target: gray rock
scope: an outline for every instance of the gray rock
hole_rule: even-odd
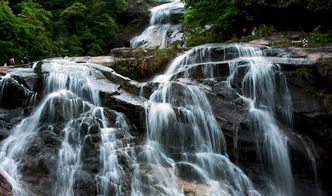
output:
[[[11,189],[12,189],[10,184],[3,175],[0,174],[0,195],[3,196],[12,196],[13,194]]]
[[[29,68],[27,69],[18,68],[14,69],[10,69],[8,72],[11,76],[13,78],[19,83],[23,85],[31,91],[35,90],[36,85],[38,77],[36,73],[35,73],[33,69]]]
[[[3,78],[0,82],[1,97],[0,98],[0,107],[11,109],[12,109],[25,106],[30,96],[30,90],[25,87],[17,81],[15,79],[8,77],[10,78]]]

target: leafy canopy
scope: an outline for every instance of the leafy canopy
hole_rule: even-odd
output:
[[[33,60],[57,56],[101,55],[110,49],[117,35],[118,27],[116,18],[127,9],[127,2],[124,0],[114,0],[110,1],[96,0],[47,0],[0,0],[0,63],[3,64],[11,57],[15,57],[17,61],[26,56]]]

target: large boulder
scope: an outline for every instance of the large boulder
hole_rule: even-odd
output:
[[[12,69],[8,70],[8,72],[12,78],[14,78],[17,82],[21,84],[25,87],[29,89],[30,91],[34,91],[36,90],[36,86],[38,81],[38,77],[36,73],[35,73],[33,69],[15,68],[17,69]]]
[[[12,109],[25,106],[28,100],[29,96],[29,90],[14,79],[9,77],[7,78],[2,78],[0,81],[0,88],[1,92],[0,103],[0,107],[11,109]]]

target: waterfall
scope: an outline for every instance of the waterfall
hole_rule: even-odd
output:
[[[104,72],[107,68],[87,63],[76,63],[67,59],[53,59],[44,61],[41,66],[43,80],[39,103],[34,93],[24,87],[10,74],[0,77],[0,104],[8,90],[8,84],[18,86],[27,99],[23,106],[30,104],[33,108],[32,112],[10,131],[10,135],[2,141],[0,148],[0,172],[11,185],[14,196],[46,195],[63,196],[83,195],[116,196],[130,195],[135,196],[155,195],[170,196],[181,196],[193,194],[205,196],[295,196],[296,179],[292,176],[292,171],[289,148],[291,141],[307,155],[304,159],[311,163],[313,167],[308,169],[318,183],[315,158],[308,142],[294,132],[289,133],[293,126],[292,105],[286,79],[276,58],[283,58],[283,52],[266,47],[246,44],[207,44],[190,49],[177,57],[169,66],[163,75],[157,76],[152,81],[159,85],[142,107],[142,112],[146,115],[141,120],[142,130],[137,137],[131,136],[130,130],[136,130],[136,124],[131,124],[124,114],[103,107],[99,94],[101,90],[118,89],[110,96],[130,96],[121,87],[111,83],[105,85],[102,81],[107,80]],[[217,85],[221,85],[234,93],[235,98],[231,98],[230,104],[240,104],[246,118],[243,122],[244,126],[236,125],[232,134],[221,129],[220,118],[216,113],[211,97],[226,102],[226,97],[217,97],[215,90]],[[169,15],[177,1],[173,1],[151,10],[151,25],[158,25],[167,23],[171,20]],[[36,162],[44,167],[49,167],[47,176],[40,175],[31,180],[25,170]],[[43,144],[42,136],[45,132],[52,135],[50,147]],[[50,186],[39,190],[39,185],[31,183],[37,179],[41,182],[48,181]],[[136,95],[143,99],[143,86],[140,91],[138,86]],[[243,142],[243,132],[249,135],[248,141]],[[230,139],[234,146],[233,150],[228,149],[231,145],[227,143]],[[247,164],[247,157],[254,159]],[[48,148],[47,152],[37,148]],[[248,164],[255,164],[253,170]],[[40,65],[36,65],[34,69],[38,70]],[[45,157],[50,160],[43,162]]]
[[[274,179],[273,182],[276,186],[271,195],[293,195],[293,190],[294,186],[287,146],[287,139],[283,134],[277,124],[275,118],[275,114],[277,113],[277,109],[284,111],[287,123],[291,122],[291,104],[285,80],[283,76],[277,80],[276,78],[280,73],[278,65],[274,65],[272,64],[264,58],[249,60],[248,65],[249,69],[244,77],[242,82],[243,98],[248,101],[251,120],[251,129],[255,131],[258,135],[262,135],[264,138],[263,148],[259,150],[263,159],[267,159],[268,163],[271,167],[272,171],[271,178]],[[277,83],[285,88],[280,92],[276,91]],[[287,98],[285,99],[275,100],[280,94]],[[276,108],[278,103],[280,108]],[[259,52],[256,56],[260,56]],[[232,72],[231,75],[235,75]]]
[[[172,75],[182,69],[185,69],[195,63],[206,63],[207,67],[216,57],[207,55],[210,48],[202,46],[191,50],[187,52],[183,55],[175,59],[166,72],[164,76],[157,77],[153,80],[163,82],[158,89],[152,94],[146,107],[146,112],[147,136],[144,150],[140,155],[145,164],[137,169],[136,178],[142,179],[146,178],[145,175],[153,176],[153,180],[150,180],[146,183],[152,188],[136,185],[133,195],[184,195],[183,184],[181,180],[185,179],[190,181],[194,179],[205,186],[204,192],[208,195],[260,195],[255,189],[251,181],[240,168],[231,163],[226,152],[226,145],[224,137],[213,114],[208,100],[198,87],[178,82],[174,82],[170,81]],[[238,50],[240,48],[229,47],[222,57],[218,56],[223,61],[237,57],[248,56],[253,56],[257,51],[262,52],[257,48],[248,47],[250,51]],[[268,143],[273,146],[272,150],[276,150],[282,154],[283,159],[278,161],[289,168],[289,162],[287,152],[276,127],[275,126],[273,132],[279,140],[278,146]],[[213,75],[208,68],[204,68],[204,72],[208,75]],[[272,119],[267,119],[269,124]],[[151,170],[147,171],[146,167]]]
[[[97,138],[101,137],[99,165],[99,172],[94,175],[98,185],[98,191],[100,195],[107,195],[112,194],[117,195],[121,195],[121,186],[122,170],[121,166],[117,161],[117,155],[116,151],[125,146],[115,136],[115,134],[121,134],[130,137],[126,120],[123,114],[114,111],[110,111],[110,115],[114,115],[114,120],[113,124],[108,123],[111,119],[106,118],[104,110],[100,105],[99,93],[94,83],[94,75],[96,71],[87,64],[78,64],[63,60],[52,60],[43,64],[43,69],[48,71],[44,79],[44,98],[34,111],[31,116],[26,118],[12,130],[10,136],[2,142],[0,154],[0,171],[12,185],[13,193],[16,196],[21,196],[33,194],[28,186],[22,178],[21,170],[24,165],[24,159],[28,150],[34,141],[34,138],[45,128],[62,138],[62,142],[56,156],[58,157],[55,175],[54,183],[48,195],[65,196],[75,195],[74,187],[76,186],[78,176],[82,174],[87,167],[82,158],[86,147],[91,144],[92,138]],[[54,131],[60,127],[60,133]]]
[[[141,173],[138,177],[143,178],[146,173],[141,170],[151,169],[147,173],[155,178],[147,182],[150,187],[138,187],[141,189],[135,190],[134,195],[184,195],[182,184],[180,178],[197,181],[206,186],[207,195],[259,195],[254,189],[252,183],[249,179],[240,169],[230,162],[227,156],[224,137],[213,115],[207,99],[203,93],[195,86],[190,86],[179,83],[170,82],[162,85],[151,96],[146,110],[147,120],[147,140],[143,151],[140,156],[145,161],[139,169]]]
[[[100,161],[101,165],[101,169],[98,175],[99,181],[99,191],[100,195],[123,195],[122,186],[121,184],[123,180],[125,174],[121,166],[118,161],[117,151],[120,151],[120,149],[125,147],[123,143],[117,139],[116,134],[122,133],[124,137],[129,138],[131,137],[129,133],[129,129],[126,118],[123,114],[115,112],[116,116],[116,120],[115,127],[109,128],[103,128],[101,135],[102,139]],[[132,156],[127,154],[126,157],[132,161]],[[123,153],[128,153],[125,149]],[[103,127],[107,127],[106,123]],[[102,118],[105,119],[105,116]]]
[[[171,1],[161,5],[155,7],[150,10],[151,14],[150,23],[149,27],[140,35],[136,37],[131,40],[131,47],[135,48],[139,47],[152,48],[166,48],[175,42],[181,42],[183,37],[182,30],[182,25],[174,23],[175,15],[181,15],[184,4],[181,0],[171,0]]]
[[[250,122],[249,123],[251,131],[255,132],[257,138],[263,138],[263,145],[257,144],[257,153],[263,164],[267,164],[271,171],[267,175],[271,182],[267,182],[270,189],[263,194],[266,195],[281,196],[285,195],[289,196],[293,195],[294,187],[292,174],[287,146],[287,139],[281,130],[277,122],[279,120],[288,125],[292,124],[292,115],[291,101],[285,78],[281,72],[279,66],[270,62],[266,57],[270,48],[241,44],[226,45],[218,44],[210,44],[196,47],[188,51],[176,58],[166,71],[164,75],[158,76],[153,80],[166,82],[172,79],[172,76],[184,71],[184,76],[190,76],[190,69],[193,68],[197,71],[197,67],[201,66],[203,77],[211,79],[215,77],[214,68],[217,64],[228,66],[229,74],[226,80],[229,88],[235,88],[240,96],[247,105],[249,109]],[[238,76],[243,77],[239,87],[235,87],[238,85],[234,78]],[[178,92],[171,95],[175,100],[178,96]],[[205,109],[210,106],[204,106]],[[162,140],[165,141],[165,135]],[[177,101],[182,100],[180,97]],[[195,96],[199,93],[195,92]],[[175,136],[171,138],[179,138]],[[219,167],[223,167],[221,163]]]

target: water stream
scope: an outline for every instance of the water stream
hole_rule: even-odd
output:
[[[180,0],[172,0],[168,1],[159,1],[164,3],[164,4],[151,8],[150,12],[150,24],[148,28],[144,30],[142,34],[136,37],[131,40],[131,47],[135,48],[139,47],[152,48],[165,48],[170,46],[170,44],[177,42],[181,42],[183,37],[182,29],[182,25],[174,22],[176,16],[182,14],[182,10],[185,4]]]

